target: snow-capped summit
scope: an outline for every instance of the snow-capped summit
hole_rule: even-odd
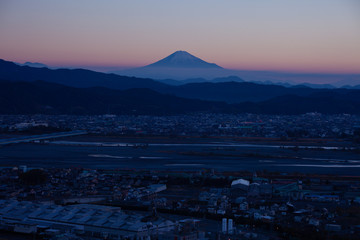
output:
[[[146,67],[169,67],[174,68],[172,67],[179,68],[221,68],[221,67],[213,63],[209,63],[185,51],[177,51],[172,54],[152,64],[145,66]]]

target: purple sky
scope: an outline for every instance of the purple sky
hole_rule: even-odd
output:
[[[235,69],[339,73],[360,73],[360,0],[303,0],[299,1],[281,0],[227,0],[184,0],[180,1],[166,0],[109,0],[105,1],[91,0],[63,0],[59,1],[39,0],[0,0],[0,58],[18,62],[41,62],[51,66],[90,66],[107,69],[141,66],[152,63],[178,50],[185,50],[209,62],[213,62],[226,68]]]

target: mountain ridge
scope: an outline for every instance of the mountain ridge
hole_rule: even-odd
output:
[[[302,114],[310,112],[317,112],[327,114],[360,114],[360,91],[356,90],[336,92],[330,91],[311,94],[307,96],[301,96],[290,94],[275,97],[265,101],[257,102],[244,102],[236,104],[232,104],[216,101],[208,101],[196,99],[181,98],[170,94],[162,94],[150,89],[138,88],[123,90],[117,90],[100,87],[82,88],[76,88],[48,82],[41,81],[27,82],[19,82],[0,80],[0,114],[47,114],[54,115],[59,114],[82,115],[116,114],[121,115],[169,115],[199,113],[229,113],[236,114],[241,113],[272,114],[289,115]]]
[[[54,114],[89,115],[106,114],[124,114],[159,115],[180,114],[196,112],[219,112],[234,111],[234,107],[225,103],[191,99],[187,99],[171,95],[162,94],[150,89],[144,88],[137,88],[122,90],[109,89],[101,87],[81,88],[71,87],[43,81],[23,82],[19,82],[0,80],[0,114]]]
[[[198,83],[189,83],[177,86],[172,86],[150,79],[121,76],[114,74],[107,74],[81,69],[76,69],[72,70],[66,69],[59,69],[53,70],[45,68],[35,68],[24,66],[19,66],[14,63],[0,60],[0,79],[4,79],[10,81],[21,81],[32,82],[39,80],[55,83],[78,88],[101,87],[112,89],[124,90],[135,88],[148,88],[163,94],[168,94],[183,98],[225,102],[233,104],[245,102],[260,102],[284,95],[294,95],[306,97],[312,94],[320,93],[330,90],[336,93],[348,92],[352,89],[314,89],[306,86],[288,87],[276,85],[269,85],[250,82],[239,82],[239,79],[231,77],[218,79],[214,82],[207,81]]]
[[[0,78],[12,81],[34,81],[39,80],[61,84],[74,87],[104,87],[116,89],[125,89],[141,87],[146,88],[161,88],[167,86],[167,85],[151,79],[145,78],[137,78],[117,75],[112,73],[102,73],[84,69],[59,69],[37,68],[26,66],[20,66],[12,62],[0,59]]]

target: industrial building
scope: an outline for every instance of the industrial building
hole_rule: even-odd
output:
[[[166,233],[174,230],[176,223],[156,216],[146,216],[138,214],[127,214],[118,207],[101,206],[97,205],[83,204],[64,206],[23,201],[7,200],[0,200],[0,228],[10,231],[26,233],[53,232],[66,233],[73,233],[79,235],[91,236],[100,238],[105,237],[109,239],[135,238],[139,239]]]

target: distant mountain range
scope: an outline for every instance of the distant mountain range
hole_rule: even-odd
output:
[[[24,64],[16,63],[21,66],[26,66],[38,68],[50,68],[46,65],[41,63],[36,62],[32,63],[34,62],[25,62]]]
[[[184,81],[187,83],[192,82],[196,82],[196,80],[207,81],[216,78],[222,78],[230,76],[238,77],[246,81],[283,85],[291,84],[292,85],[298,85],[303,82],[303,84],[314,88],[328,88],[341,87],[345,85],[360,85],[360,74],[333,74],[311,73],[298,73],[286,72],[264,71],[255,71],[239,70],[225,69],[213,63],[209,63],[185,51],[177,51],[172,54],[156,62],[143,67],[135,68],[133,69],[113,71],[113,73],[126,76],[131,76],[145,78],[150,78],[169,82],[169,79],[179,81],[179,82]],[[172,83],[175,85],[180,85],[175,82]],[[330,84],[321,84],[325,82]]]
[[[301,114],[309,112],[316,112],[334,114],[345,113],[356,114],[360,114],[360,91],[353,91],[349,93],[342,93],[326,92],[319,94],[314,94],[304,97],[293,95],[286,95],[260,102],[247,102],[236,104],[183,98],[159,93],[149,89],[140,88],[124,90],[114,90],[100,87],[84,88],[76,88],[42,81],[28,82],[22,82],[6,81],[0,80],[0,114],[61,114],[84,115],[112,114],[143,115],[163,115],[180,114],[201,112],[212,113],[247,113],[270,114]]]
[[[194,78],[183,80],[176,80],[170,79],[156,80],[158,81],[169,85],[176,86],[184,85],[190,83],[201,83],[210,82],[214,83],[223,82],[243,82],[245,81],[240,78],[235,76],[229,76],[227,77],[215,78],[211,80],[209,80],[202,78]],[[289,86],[291,86],[290,84]]]
[[[103,87],[117,89],[144,88],[154,88],[164,86],[166,85],[151,79],[147,79],[135,78],[110,74],[101,73],[82,69],[59,69],[53,70],[46,68],[37,68],[26,66],[20,66],[12,62],[6,61],[0,59],[0,79],[15,81],[35,81],[40,80],[75,87]]]
[[[210,82],[189,83],[176,86],[170,85],[149,79],[121,76],[113,74],[108,74],[79,69],[72,70],[66,69],[51,70],[47,68],[37,68],[25,66],[20,66],[11,62],[0,60],[1,98],[0,113],[42,113],[91,114],[111,113],[120,114],[172,114],[205,111],[210,112],[230,112],[237,113],[242,112],[274,114],[295,114],[315,111],[325,113],[353,113],[360,114],[360,90],[350,89],[317,89],[306,86],[296,86],[288,87],[276,85],[245,82],[237,77],[217,78]]]
[[[287,88],[282,86],[257,84],[254,83],[234,81],[234,77],[230,78],[218,78],[219,82],[190,83],[178,86],[172,86],[150,79],[121,76],[113,74],[107,74],[80,69],[71,70],[67,69],[60,69],[52,70],[45,68],[36,68],[25,66],[20,66],[11,62],[0,60],[0,79],[15,81],[36,81],[38,80],[60,84],[73,87],[85,88],[92,87],[103,87],[113,89],[123,90],[135,88],[148,88],[163,94],[171,94],[180,97],[205,100],[214,101],[222,101],[230,103],[237,103],[247,101],[263,101],[275,97],[287,94],[304,95],[309,94],[317,90],[306,87],[292,88]]]

